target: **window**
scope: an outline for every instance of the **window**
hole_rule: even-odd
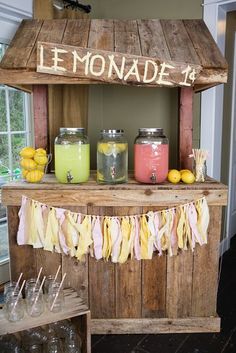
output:
[[[30,101],[30,95],[22,92],[22,91],[2,85],[0,85],[0,187],[6,182],[12,179],[20,178],[19,159],[19,152],[23,147],[32,143]],[[8,260],[8,248],[7,229],[6,210],[0,203],[0,265]],[[4,44],[0,44],[0,61],[4,53],[7,46]]]

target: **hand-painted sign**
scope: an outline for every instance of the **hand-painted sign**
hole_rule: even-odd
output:
[[[50,43],[38,42],[37,53],[37,72],[74,77],[81,80],[85,79],[87,83],[97,82],[126,84],[145,86],[193,86],[196,79],[202,68],[200,65],[170,61],[163,61],[156,58],[132,55],[86,48]]]

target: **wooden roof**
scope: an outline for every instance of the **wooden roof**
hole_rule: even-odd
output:
[[[202,20],[115,20],[81,19],[71,20],[64,19],[60,20],[23,20],[0,64],[0,83],[11,85],[52,84],[72,84],[101,83],[101,82],[82,77],[70,77],[59,75],[52,75],[36,71],[37,53],[37,42],[44,42],[60,44],[135,55],[170,62],[190,63],[201,69],[194,83],[194,90],[201,90],[227,81],[227,64],[205,24]],[[124,84],[133,84],[131,81]]]

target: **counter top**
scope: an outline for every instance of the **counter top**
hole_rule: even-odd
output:
[[[166,182],[159,184],[141,184],[136,182],[131,174],[127,183],[123,184],[109,185],[97,184],[95,178],[95,174],[92,174],[88,182],[81,184],[59,184],[53,174],[44,175],[43,182],[34,184],[23,181],[15,181],[7,184],[2,187],[2,203],[6,206],[19,206],[21,203],[21,196],[24,195],[28,197],[53,206],[66,206],[70,205],[87,206],[137,206],[141,205],[146,206],[168,206],[182,204],[206,196],[209,205],[227,205],[227,186],[208,177],[207,182],[201,183],[185,184],[183,183],[173,184]]]

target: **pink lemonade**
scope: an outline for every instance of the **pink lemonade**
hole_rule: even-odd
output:
[[[168,144],[157,144],[154,143],[150,144],[134,144],[134,163],[135,179],[140,182],[145,183],[160,183],[166,180],[168,172],[169,148]]]

